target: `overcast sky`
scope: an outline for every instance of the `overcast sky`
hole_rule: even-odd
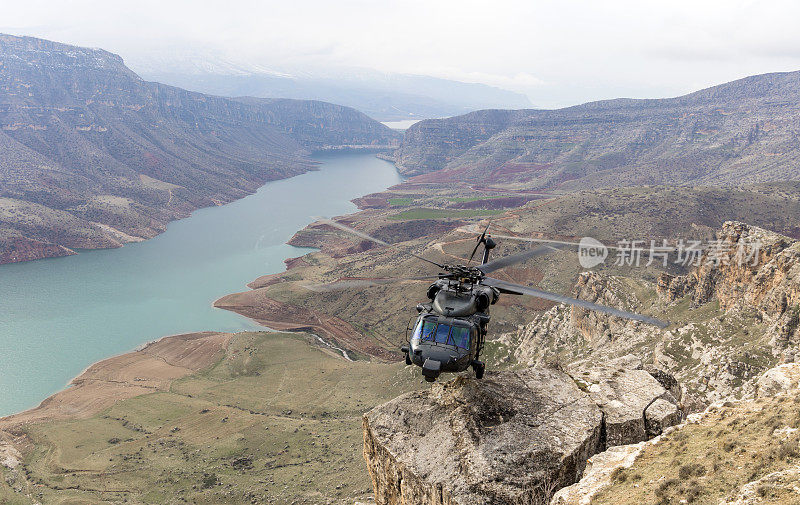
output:
[[[191,1],[151,0],[1,1],[0,32],[32,35],[85,46],[102,47],[119,54],[131,62],[144,62],[151,54],[171,48],[196,51],[274,68],[314,68],[326,66],[366,67],[388,72],[415,73],[488,84],[526,93],[536,106],[553,107],[605,98],[674,96],[755,73],[800,70],[800,2],[788,1],[568,1],[521,1],[417,0],[401,1],[371,0]]]

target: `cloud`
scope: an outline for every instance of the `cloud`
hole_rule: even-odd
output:
[[[628,0],[518,0],[477,1],[473,0],[337,0],[258,1],[254,0],[196,1],[180,0],[165,1],[76,0],[69,2],[30,0],[5,4],[2,22],[8,31],[112,50],[130,61],[146,59],[153,52],[198,51],[265,68],[369,67],[384,72],[417,73],[486,84],[526,92],[537,105],[556,106],[615,96],[657,96],[689,92],[696,86],[717,83],[754,73],[800,69],[800,32],[795,25],[800,16],[800,3],[785,0],[726,0],[647,2]]]

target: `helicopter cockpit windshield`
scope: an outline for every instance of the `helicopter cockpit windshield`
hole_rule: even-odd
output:
[[[468,323],[459,323],[455,321],[449,322],[438,322],[439,318],[436,316],[419,319],[412,335],[412,343],[425,342],[453,346],[469,350],[471,327]]]

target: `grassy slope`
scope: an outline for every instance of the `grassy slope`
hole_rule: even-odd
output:
[[[33,503],[26,494],[41,502],[59,504],[120,502],[141,503],[336,503],[372,491],[361,455],[361,414],[378,404],[420,385],[419,377],[400,366],[345,361],[309,344],[305,334],[240,333],[234,338],[222,360],[210,369],[175,382],[170,392],[145,395],[122,401],[105,411],[87,419],[35,424],[25,429],[35,448],[26,455],[24,466],[28,485],[7,470],[0,484],[0,503]],[[23,493],[12,491],[21,485]]]
[[[613,473],[614,484],[600,493],[591,503],[599,505],[623,505],[687,503],[717,505],[723,500],[733,501],[747,483],[759,481],[751,486],[759,502],[780,505],[797,504],[800,500],[798,493],[767,476],[792,468],[800,469],[800,432],[800,394],[795,390],[794,394],[750,402],[730,403],[711,412],[698,424],[691,424],[666,436],[657,444],[647,447],[631,468]],[[790,486],[800,473],[788,476]]]

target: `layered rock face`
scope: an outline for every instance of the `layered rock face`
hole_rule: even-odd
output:
[[[726,222],[717,237],[733,255],[741,244],[760,244],[757,257],[750,261],[743,262],[732,260],[718,265],[704,264],[685,276],[673,276],[662,274],[658,282],[658,292],[671,303],[684,296],[690,295],[694,305],[699,306],[714,300],[718,301],[721,309],[727,312],[757,311],[761,317],[773,320],[770,330],[773,345],[782,353],[785,361],[794,361],[800,339],[800,245],[796,240],[759,228],[736,222]]]
[[[794,127],[799,116],[800,71],[753,76],[676,98],[652,100],[609,100],[556,110],[479,111],[451,118],[421,121],[410,128],[395,155],[399,166],[409,175],[424,174],[424,180],[463,180],[539,188],[563,189],[630,186],[649,184],[680,184],[727,185],[796,179],[798,175]]]
[[[634,369],[622,368],[613,361],[605,365],[596,367],[589,370],[572,372],[576,381],[584,386],[593,402],[597,404],[604,413],[605,435],[605,445],[613,446],[635,443],[647,440],[661,433],[665,427],[679,423],[682,417],[682,413],[679,407],[679,398],[675,398],[651,373],[639,367]]]
[[[627,310],[644,311],[674,323],[665,330],[565,306],[555,307],[513,333],[504,335],[503,340],[514,349],[516,360],[533,366],[556,357],[571,366],[608,361],[632,353],[640,357],[654,374],[657,369],[671,371],[688,392],[682,400],[689,411],[700,411],[713,402],[754,394],[759,375],[778,363],[795,361],[800,343],[800,244],[791,238],[737,222],[727,222],[717,233],[718,238],[733,255],[741,243],[760,243],[757,262],[740,264],[736,259],[716,265],[709,264],[706,257],[689,274],[681,276],[661,275],[656,284],[588,272],[580,275],[573,292],[576,297]]]
[[[609,371],[593,370],[586,376],[597,383],[580,382],[558,369],[534,367],[520,371],[490,373],[481,381],[462,375],[448,383],[434,384],[430,390],[408,393],[374,409],[364,416],[364,454],[373,483],[376,502],[380,505],[409,504],[432,505],[545,503],[554,490],[576,482],[582,474],[588,458],[605,449],[608,442],[632,443],[654,434],[656,429],[679,422],[681,417],[676,401],[651,376],[649,381],[620,380]],[[627,379],[643,379],[642,375],[631,372]],[[663,398],[671,407],[658,403]]]

